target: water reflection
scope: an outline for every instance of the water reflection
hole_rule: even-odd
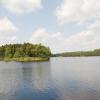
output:
[[[70,58],[62,58],[61,60],[59,57],[56,61],[54,58],[52,61],[52,73],[54,81],[54,83],[58,89],[59,94],[60,96],[59,95],[60,100],[100,100],[100,83],[99,79],[100,75],[99,76],[100,65],[99,67],[100,63],[100,58]],[[56,62],[58,60],[57,64]],[[54,66],[56,67],[53,67]],[[61,67],[58,67],[59,66]]]
[[[51,88],[50,89],[51,75],[50,62],[47,62],[43,63],[23,63],[22,66],[22,75],[23,79],[21,80],[17,86],[17,88],[16,88],[12,97],[11,100],[58,100],[57,97],[56,91]]]
[[[58,59],[53,58],[50,62],[29,63],[23,63],[9,62],[11,63],[0,62],[0,100],[100,100],[100,79],[99,81],[100,76],[99,71],[100,73],[100,58],[56,58]]]
[[[14,91],[18,84],[18,82],[22,80],[22,74],[20,68],[21,67],[20,63],[17,63],[13,62],[9,63],[1,62],[0,65],[0,100],[10,100],[11,95]]]

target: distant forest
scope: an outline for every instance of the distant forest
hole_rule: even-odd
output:
[[[50,48],[48,47],[46,47],[40,44],[35,44],[25,43],[23,44],[12,44],[0,46],[0,58],[6,58],[4,57],[12,58],[27,57],[50,57],[51,53]]]
[[[54,54],[51,56],[58,57],[60,56],[65,57],[75,57],[88,56],[100,56],[100,49],[96,49],[92,51],[82,51],[72,52],[68,52],[62,53]]]

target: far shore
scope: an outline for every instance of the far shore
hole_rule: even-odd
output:
[[[49,61],[51,59],[48,57],[25,57],[13,58],[9,58],[5,57],[7,58],[0,58],[0,61],[11,62],[11,61],[22,62],[36,62]]]

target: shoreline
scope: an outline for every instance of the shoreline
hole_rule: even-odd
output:
[[[0,58],[0,61],[11,62],[11,61],[22,62],[38,62],[49,61],[50,59],[50,57],[22,57],[18,58]]]

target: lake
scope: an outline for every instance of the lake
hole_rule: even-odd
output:
[[[51,58],[51,60],[47,62],[33,62],[28,63],[14,62],[0,62],[0,100],[100,100],[100,57],[71,57],[63,58],[65,57],[61,57],[57,58]]]

